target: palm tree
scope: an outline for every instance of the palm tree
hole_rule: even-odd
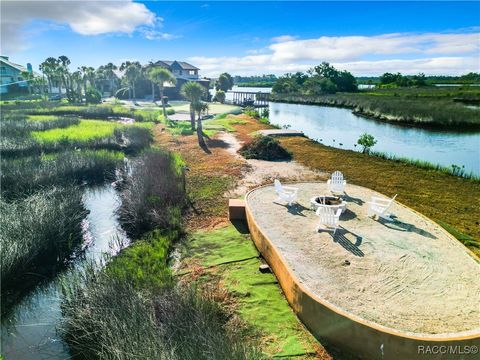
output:
[[[176,83],[176,79],[172,73],[168,70],[164,68],[160,67],[156,67],[151,69],[148,73],[149,79],[154,83],[158,84],[160,92],[160,96],[162,104],[163,112],[165,119],[167,118],[166,105],[164,99],[164,88],[165,82],[168,82],[174,84]]]
[[[129,88],[131,88],[133,93],[133,101],[135,102],[136,97],[135,90],[135,84],[137,80],[141,74],[141,65],[137,62],[129,64],[125,71],[125,76],[129,84]]]
[[[181,92],[184,97],[190,102],[190,109],[191,127],[192,131],[195,131],[195,113],[194,104],[200,103],[203,96],[205,92],[205,88],[198,83],[197,82],[189,81],[182,86]]]
[[[152,102],[156,104],[155,97],[155,87],[156,83],[155,81],[156,79],[152,77],[151,73],[156,67],[156,66],[151,60],[148,64],[143,67],[143,73],[144,77],[151,81],[152,95]]]
[[[59,66],[58,67],[58,74],[63,83],[66,90],[66,94],[69,101],[74,101],[74,100],[71,75],[69,72],[68,65],[70,65],[70,61],[68,57],[63,55],[64,56],[59,56],[58,61]]]
[[[201,147],[206,147],[205,140],[204,142],[204,137],[202,123],[202,114],[208,111],[209,107],[208,103],[200,101],[199,102],[195,102],[192,106],[194,111],[198,114],[197,123],[197,134],[198,142]]]
[[[52,91],[52,84],[55,78],[55,76],[58,66],[58,60],[52,57],[49,57],[43,62],[39,65],[40,72],[41,70],[47,79],[49,92],[50,94]]]
[[[117,80],[117,76],[113,70],[117,70],[117,66],[112,63],[108,63],[108,64],[100,66],[98,70],[96,71],[101,72],[101,73],[104,78],[108,81],[109,81],[110,93],[112,94],[114,93],[115,83],[116,78]]]

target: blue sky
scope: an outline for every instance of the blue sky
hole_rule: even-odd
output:
[[[480,2],[226,2],[136,2],[123,0],[118,1],[34,1],[2,1],[2,53],[21,65],[31,61],[35,68],[48,56],[68,55],[72,62],[72,68],[82,65],[98,66],[110,62],[118,64],[125,60],[138,60],[143,63],[163,59],[186,60],[200,67],[204,75],[215,76],[224,71],[244,75],[304,70],[323,61],[328,61],[357,75],[377,75],[389,70],[411,73],[424,72],[428,74],[457,74],[479,70]]]

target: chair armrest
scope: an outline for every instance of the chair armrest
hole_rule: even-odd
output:
[[[391,201],[391,199],[387,199],[378,197],[372,196],[372,202],[379,203],[383,202],[386,203],[390,203]]]
[[[382,204],[375,202],[367,202],[367,204],[377,206],[386,207],[389,205],[387,204]]]
[[[335,214],[335,217],[339,218],[342,212],[342,209],[339,208],[339,210],[338,208]]]
[[[331,179],[328,179],[327,182],[327,184],[330,184],[331,183]]]
[[[345,179],[343,182],[344,187],[347,183],[347,181]]]

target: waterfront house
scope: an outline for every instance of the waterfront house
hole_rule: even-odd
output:
[[[183,84],[189,81],[193,81],[197,82],[206,88],[206,93],[208,94],[210,79],[206,78],[200,78],[199,73],[200,69],[193,65],[183,61],[179,61],[159,60],[154,65],[168,69],[176,78],[176,86],[165,87],[165,95],[172,99],[176,99],[180,98],[180,90]]]
[[[16,90],[20,92],[26,91],[27,87],[27,83],[22,76],[22,72],[27,72],[33,73],[31,64],[29,64],[25,67],[21,65],[14,63],[10,61],[8,56],[0,56],[0,76],[1,80],[0,85],[0,93],[3,94],[10,92],[14,92]]]

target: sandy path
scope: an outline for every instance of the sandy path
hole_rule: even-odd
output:
[[[245,161],[245,165],[243,169],[243,178],[237,184],[236,188],[229,192],[226,196],[233,197],[237,197],[245,195],[251,189],[267,183],[273,183],[273,180],[277,178],[283,181],[313,181],[326,180],[329,176],[329,174],[308,168],[294,161],[267,161],[250,159],[246,160],[236,152],[243,146],[233,133],[224,132],[218,138],[230,146],[225,149],[232,155]]]

